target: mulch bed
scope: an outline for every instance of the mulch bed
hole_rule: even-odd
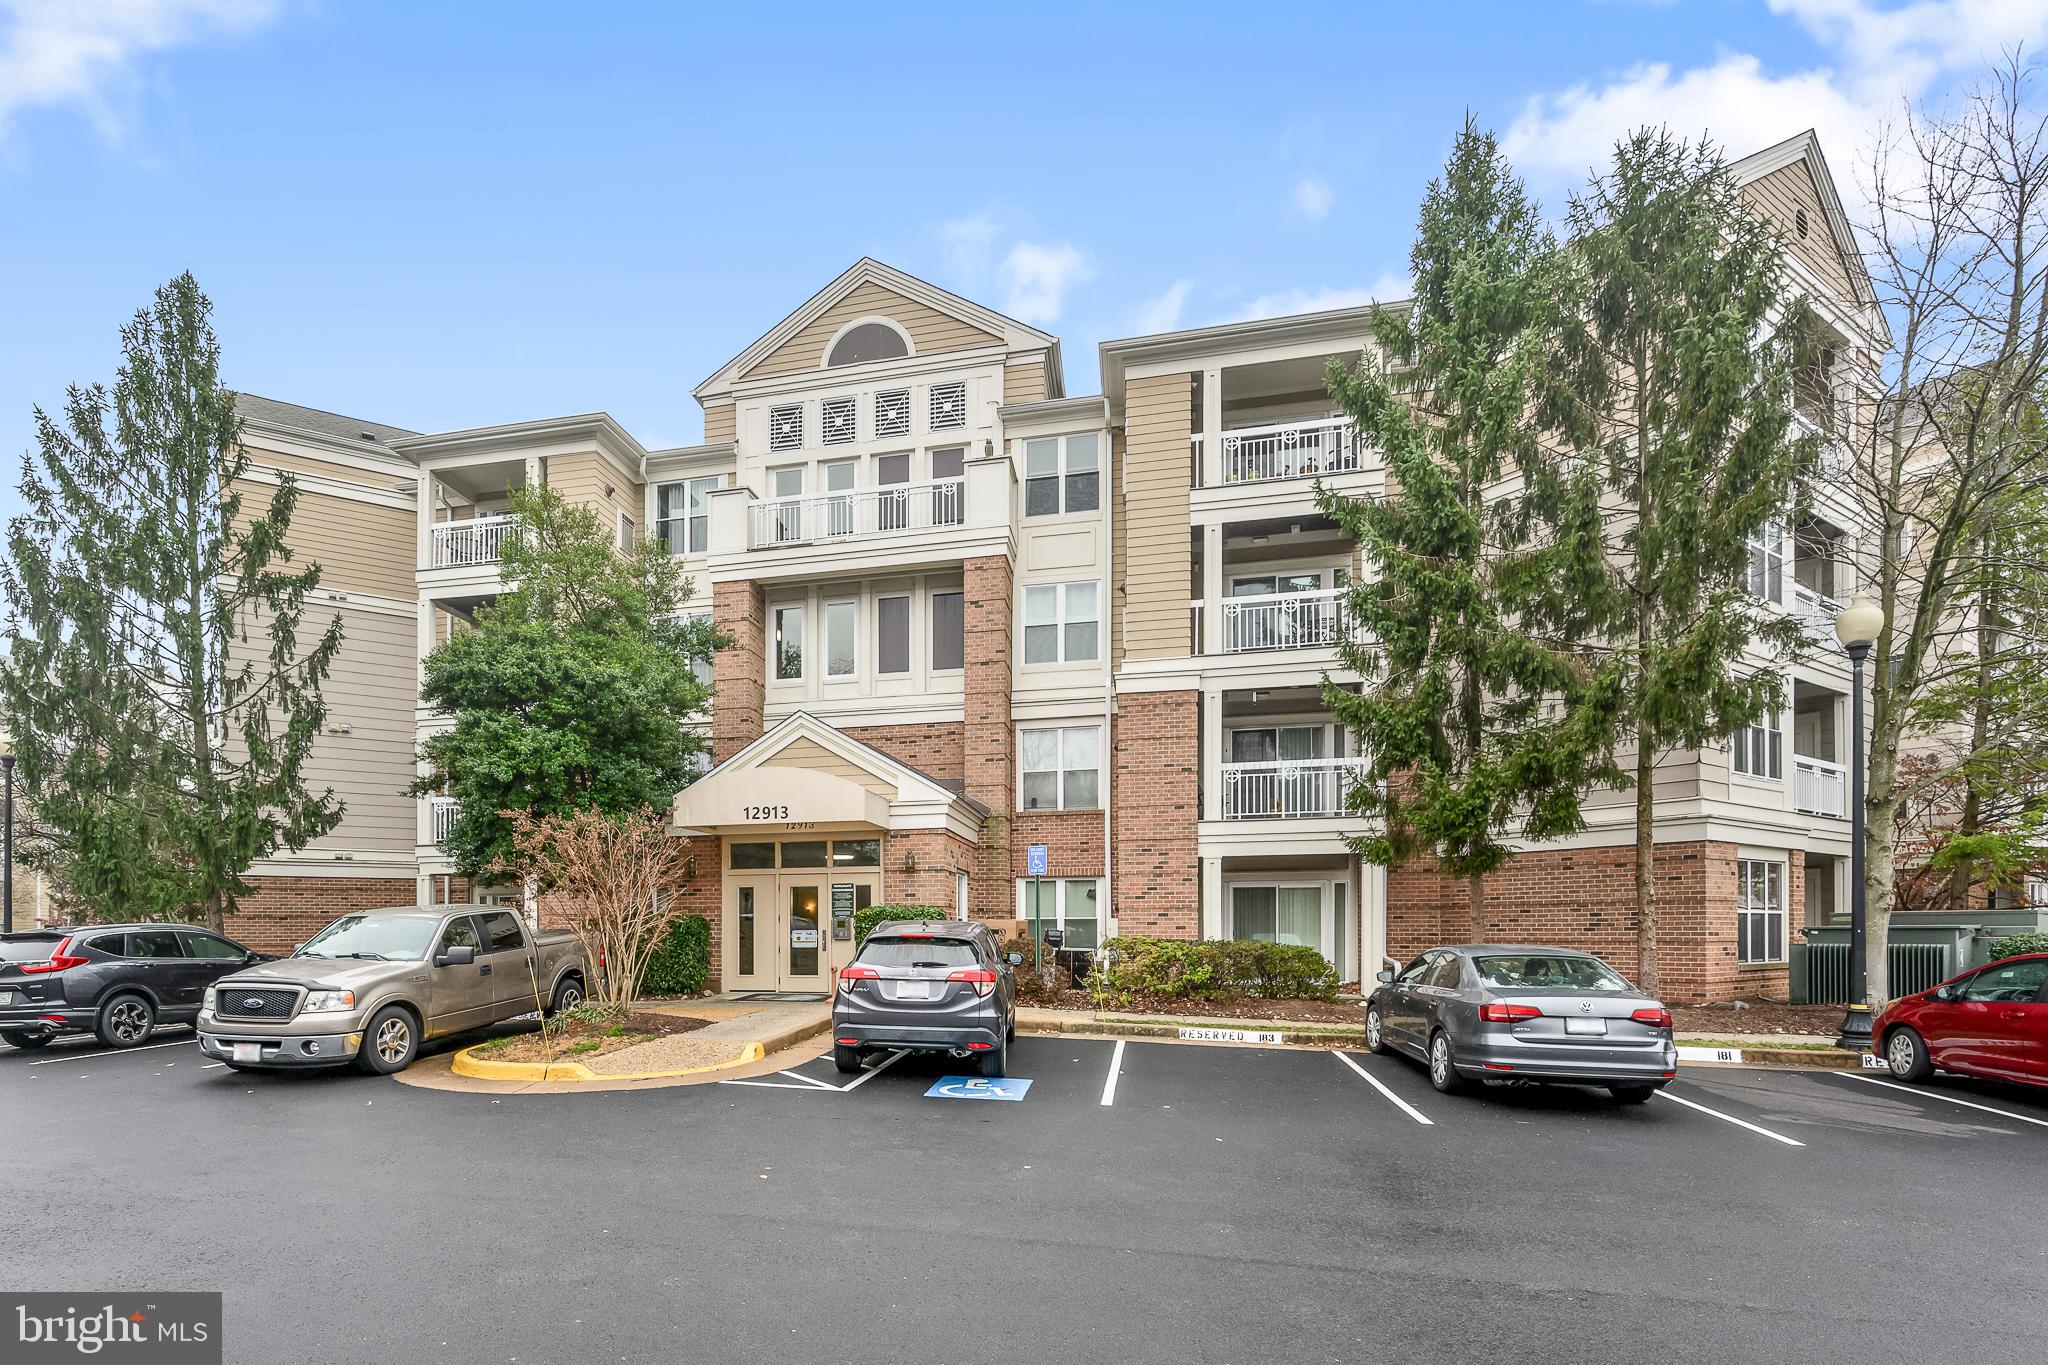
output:
[[[1174,997],[1135,996],[1128,1005],[1104,1005],[1099,1011],[1105,1013],[1278,1020],[1309,1023],[1339,1024],[1363,1028],[1364,1014],[1358,1003],[1286,999],[1199,1000]],[[1052,1008],[1094,1012],[1099,1008],[1087,991],[1067,990],[1052,999],[1026,1002]]]
[[[538,1030],[497,1039],[479,1046],[480,1053],[493,1061],[540,1062],[551,1060],[584,1060],[663,1037],[690,1032],[707,1026],[711,1021],[694,1017],[635,1011],[615,1020],[599,1024],[570,1019],[561,1033],[546,1041]]]
[[[1729,1036],[1785,1034],[1811,1034],[1831,1036],[1838,1031],[1844,1012],[1841,1005],[1798,1005],[1760,1000],[1742,1002],[1744,1008],[1736,1008],[1729,1004],[1673,1007],[1675,1028],[1680,1032],[1707,1033],[1718,1037]]]

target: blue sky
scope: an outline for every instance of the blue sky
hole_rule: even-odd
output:
[[[2006,42],[2048,37],[2048,0],[1792,0],[1423,5],[809,6],[695,8],[673,5],[388,4],[359,0],[0,0],[0,512],[14,509],[13,464],[32,437],[31,404],[60,405],[66,383],[112,377],[119,326],[160,281],[190,267],[214,299],[230,384],[275,397],[428,431],[605,408],[651,447],[696,441],[702,425],[689,389],[844,267],[868,253],[1063,336],[1070,392],[1094,391],[1097,341],[1150,330],[1345,303],[1399,288],[1417,201],[1466,109],[1499,130],[1547,205],[1555,206],[1618,134],[1649,118],[1712,134],[1738,154],[1817,125],[1838,175],[1849,176],[1879,117],[1902,97],[1942,100]]]

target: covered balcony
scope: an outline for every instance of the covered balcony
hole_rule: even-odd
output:
[[[1191,421],[1191,483],[1198,489],[1328,477],[1360,470],[1368,463],[1348,417],[1337,414],[1328,396],[1324,376],[1330,358],[1350,359],[1355,351],[1294,357],[1206,371],[1194,388]]]
[[[1840,693],[1803,681],[1794,683],[1792,789],[1794,809],[1804,814],[1844,819],[1848,813],[1848,775],[1838,740],[1843,698]]]
[[[1224,821],[1336,820],[1348,814],[1353,787],[1364,777],[1365,761],[1346,754],[1348,736],[1325,709],[1318,684],[1302,684],[1284,687],[1234,690],[1215,693],[1205,700],[1205,749],[1211,756],[1206,764],[1215,798],[1205,802],[1205,818]]]
[[[869,537],[961,526],[965,520],[965,477],[954,478],[758,500],[749,503],[748,548],[755,549],[851,537]]]
[[[525,485],[531,472],[526,458],[492,460],[423,469],[421,493],[423,500],[419,572],[440,579],[465,582],[473,578],[493,578],[507,540],[516,533],[516,523],[506,510],[511,493]]]
[[[1318,516],[1197,527],[1198,542],[1193,550],[1193,580],[1197,593],[1190,601],[1191,653],[1201,655],[1269,656],[1304,650],[1327,658],[1348,631],[1347,597],[1351,581],[1352,546],[1328,520]]]

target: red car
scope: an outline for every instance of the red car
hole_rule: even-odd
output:
[[[1937,1068],[1975,1076],[2048,1086],[2048,953],[2007,958],[1954,978],[1933,989],[1897,1000],[1882,1013],[1874,1028],[1875,1047],[1894,1076],[1902,1080],[1923,1081]]]

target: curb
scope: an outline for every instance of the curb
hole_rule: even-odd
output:
[[[830,1028],[829,1018],[819,1023],[802,1025],[742,1045],[739,1054],[725,1061],[693,1068],[635,1073],[598,1073],[575,1061],[561,1061],[549,1063],[499,1061],[474,1056],[475,1047],[460,1049],[451,1060],[452,1073],[477,1080],[525,1082],[621,1082],[678,1079],[738,1068],[761,1061],[771,1053],[780,1051]]]

